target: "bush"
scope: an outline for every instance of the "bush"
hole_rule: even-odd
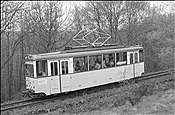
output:
[[[128,99],[132,105],[133,106],[139,102],[142,96],[142,95],[135,93],[137,94],[135,94],[128,98]]]

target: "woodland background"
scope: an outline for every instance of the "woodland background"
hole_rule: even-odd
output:
[[[112,36],[108,43],[114,43],[118,45],[139,45],[144,47],[145,55],[145,71],[150,72],[172,68],[173,68],[175,64],[174,60],[175,48],[175,2],[168,2],[152,7],[150,6],[150,2],[143,1],[143,2],[116,1],[104,2],[87,2],[83,5],[74,4],[66,6],[64,2],[57,1],[51,2],[21,2],[1,1],[1,102],[8,101],[15,98],[21,91],[25,89],[24,64],[24,57],[28,54],[33,54],[49,52],[62,49],[66,46],[75,45],[71,38],[82,29],[83,25],[88,24],[96,25],[104,30]]]

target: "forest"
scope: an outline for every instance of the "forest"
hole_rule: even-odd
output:
[[[55,1],[50,2],[46,1],[38,2],[27,1],[23,2],[1,1],[1,102],[7,101],[18,98],[21,91],[25,89],[24,63],[25,59],[24,57],[28,54],[34,54],[50,52],[63,49],[66,46],[76,45],[72,39],[86,24],[97,26],[107,32],[111,37],[108,43],[114,43],[120,46],[129,46],[138,45],[143,46],[144,50],[145,68],[145,72],[151,72],[173,68],[175,64],[174,58],[175,50],[175,2],[166,2],[159,5],[151,6],[150,2],[144,1],[137,1],[133,2],[127,1],[87,1],[83,4],[79,4],[67,2]]]

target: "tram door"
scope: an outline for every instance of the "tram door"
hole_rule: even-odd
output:
[[[134,65],[133,66],[133,77],[137,77],[139,74],[138,73],[139,69],[138,60],[138,51],[133,51],[135,52],[130,52],[130,64]]]
[[[135,71],[134,58],[134,52],[128,52],[128,61],[127,59],[128,63],[129,65],[130,63],[130,70],[132,71],[129,71],[130,75],[130,79],[131,78],[135,77]]]
[[[143,64],[139,63],[139,51],[134,51],[133,55],[134,53],[134,58],[135,72],[135,77],[136,77],[140,76],[143,71]]]
[[[138,73],[138,64],[137,66],[138,60],[138,53],[139,52],[135,51],[133,53],[133,63],[134,73],[134,77],[135,77],[139,76],[137,75]]]
[[[71,80],[70,79],[71,75],[70,77],[71,70],[71,66],[70,59],[64,59],[60,60],[60,67],[61,81],[61,92],[66,92],[70,91],[71,87],[70,84]]]
[[[52,76],[48,78],[50,81],[50,90],[51,94],[58,93],[60,93],[60,85],[59,70],[59,64],[58,60],[56,60],[48,62],[51,63],[47,65],[49,65],[49,76]]]

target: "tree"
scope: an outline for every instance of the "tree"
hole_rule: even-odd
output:
[[[8,1],[1,1],[1,36],[13,22],[16,15],[21,9],[23,7],[24,3],[20,2],[16,2],[16,3]]]
[[[125,20],[124,16],[126,12],[126,10],[124,6],[124,2],[123,1],[115,2],[117,1],[112,1],[110,2],[102,2],[103,6],[104,7],[102,7],[105,13],[105,15],[107,18],[107,23],[108,21],[107,25],[110,31],[112,37],[111,40],[112,38],[112,43],[115,43],[113,42],[117,43],[118,40],[119,42],[118,44],[122,45],[123,43],[123,42],[120,36],[119,30],[123,24],[126,19]]]
[[[32,45],[36,51],[40,53],[43,52],[49,52],[53,50],[58,49],[62,46],[61,45],[65,44],[68,39],[65,38],[67,38],[69,34],[66,32],[67,28],[69,28],[72,23],[73,22],[67,22],[68,16],[69,16],[68,13],[66,17],[63,16],[64,14],[62,7],[63,7],[63,3],[59,2],[47,2],[43,3],[37,2],[30,5],[32,5],[31,9],[28,9],[28,11],[25,11],[28,13],[28,17],[31,17],[27,20],[29,20],[30,29],[33,31],[31,40],[30,44],[32,44]]]
[[[1,70],[2,72],[1,77],[2,81],[1,82],[4,87],[3,88],[2,90],[3,92],[2,96],[3,95],[1,99],[7,100],[5,99],[11,99],[11,97],[13,94],[14,93],[12,89],[14,86],[13,84],[14,78],[13,74],[14,70],[14,57],[13,57],[15,52],[17,48],[12,47],[14,46],[12,45],[16,43],[14,41],[18,39],[15,36],[15,29],[16,21],[18,20],[17,16],[20,11],[22,10],[24,3],[20,2],[15,2],[17,3],[6,1],[1,1]]]
[[[139,24],[141,24],[144,19],[147,15],[148,13],[147,9],[149,8],[148,5],[150,5],[146,2],[127,2],[125,3],[126,11],[126,25],[127,29],[126,32],[127,30],[126,35],[128,36],[126,36],[128,44],[127,42],[128,45],[132,45],[136,44],[134,42],[135,40],[138,41],[136,37],[136,35],[139,33],[143,33],[137,28]],[[137,45],[137,42],[136,43]]]

